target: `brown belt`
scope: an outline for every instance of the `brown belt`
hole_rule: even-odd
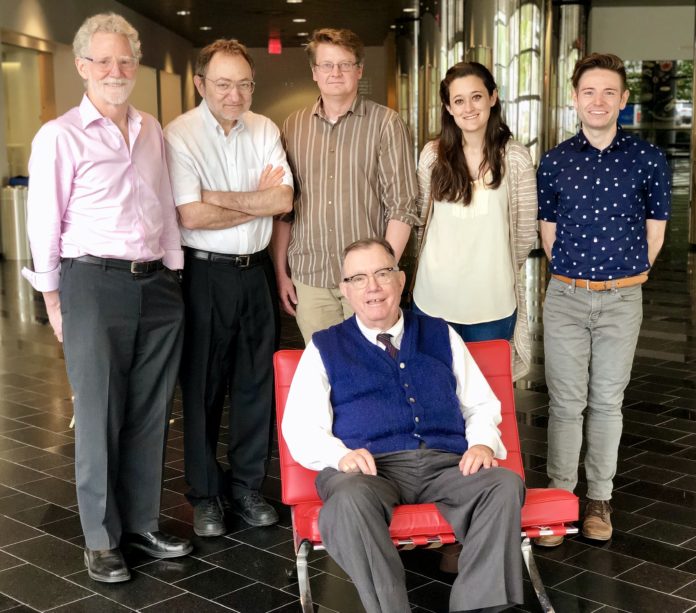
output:
[[[552,277],[564,283],[594,291],[602,291],[638,285],[645,283],[648,278],[648,273],[643,273],[639,275],[611,280],[601,281],[591,281],[587,279],[573,279],[562,275],[552,274]]]

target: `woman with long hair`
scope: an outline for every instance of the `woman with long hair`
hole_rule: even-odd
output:
[[[534,165],[526,148],[512,139],[511,131],[503,120],[497,87],[492,75],[486,67],[476,62],[462,62],[450,67],[440,85],[442,108],[441,132],[438,139],[430,142],[424,148],[419,161],[419,205],[423,222],[420,233],[419,260],[413,294],[414,310],[445,319],[467,341],[502,339],[513,340],[513,367],[515,379],[529,371],[530,345],[524,290],[518,274],[537,238],[537,197]]]

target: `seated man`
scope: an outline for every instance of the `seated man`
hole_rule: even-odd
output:
[[[387,530],[394,505],[434,502],[463,545],[450,598],[450,611],[499,611],[523,601],[520,541],[520,511],[524,498],[524,484],[516,473],[497,467],[496,457],[504,458],[506,454],[497,425],[501,422],[500,405],[459,336],[442,320],[400,311],[399,303],[406,276],[398,270],[391,245],[382,239],[357,240],[345,249],[340,290],[356,313],[351,319],[315,334],[303,354],[288,397],[282,430],[294,459],[307,468],[321,471],[316,480],[317,491],[324,502],[318,524],[326,550],[353,579],[367,613],[410,611],[403,566]]]

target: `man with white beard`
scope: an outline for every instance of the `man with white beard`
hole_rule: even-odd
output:
[[[40,129],[31,145],[28,228],[35,270],[22,270],[34,288],[43,293],[50,325],[63,347],[69,380],[74,392],[76,484],[80,517],[86,544],[84,559],[91,579],[111,583],[129,580],[130,574],[120,550],[123,545],[136,548],[157,559],[183,556],[193,550],[189,541],[159,532],[158,522],[164,448],[170,404],[176,380],[183,336],[183,305],[177,271],[183,267],[183,256],[165,159],[162,132],[156,119],[128,105],[141,54],[138,33],[125,19],[112,13],[90,16],[76,33],[73,45],[76,67],[87,88],[81,104]]]

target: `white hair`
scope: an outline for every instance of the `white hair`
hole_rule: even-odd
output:
[[[121,34],[127,37],[130,45],[132,54],[139,61],[142,55],[141,50],[141,45],[137,31],[126,19],[119,15],[114,13],[103,13],[92,16],[86,19],[75,35],[73,42],[73,52],[76,58],[83,57],[89,54],[89,48],[92,36],[98,32]]]

